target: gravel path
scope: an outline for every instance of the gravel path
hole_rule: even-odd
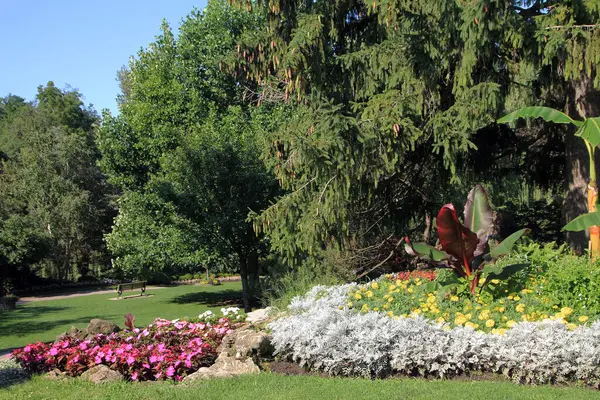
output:
[[[44,296],[27,297],[23,297],[19,299],[18,304],[22,304],[31,302],[44,301],[64,299],[85,296],[101,294],[109,294],[114,293],[116,296],[116,292],[115,288],[110,290],[94,290],[64,295]],[[147,286],[146,290],[152,290],[165,288],[160,286]]]

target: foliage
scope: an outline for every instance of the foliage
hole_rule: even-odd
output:
[[[503,374],[518,382],[538,384],[577,381],[596,387],[600,384],[600,368],[596,360],[599,326],[597,322],[589,326],[570,330],[562,323],[555,321],[517,323],[503,335],[484,334],[467,327],[448,329],[438,324],[432,324],[422,317],[406,318],[389,318],[378,312],[359,313],[337,306],[356,287],[348,285],[329,288],[316,287],[304,296],[294,300],[290,306],[291,315],[272,322],[269,327],[272,331],[274,345],[280,356],[294,360],[307,367],[334,375],[380,377],[398,373],[413,376],[447,377],[478,372],[493,372]]]
[[[493,215],[487,194],[482,185],[477,185],[468,195],[464,211],[464,221],[462,225],[458,218],[453,204],[446,204],[440,209],[436,221],[440,246],[445,252],[439,250],[425,243],[418,243],[412,244],[407,236],[405,249],[408,254],[421,258],[430,262],[432,266],[451,268],[458,277],[466,281],[473,296],[479,284],[482,275],[491,279],[505,278],[511,274],[523,268],[526,264],[506,266],[502,267],[494,264],[498,258],[511,252],[514,244],[526,231],[525,229],[515,232],[500,243],[487,243],[493,228]]]
[[[255,98],[263,104],[282,103],[294,104],[294,115],[278,124],[265,155],[287,193],[257,217],[257,231],[265,232],[274,247],[291,263],[298,265],[306,258],[332,246],[348,252],[347,263],[350,270],[361,272],[379,264],[380,259],[363,268],[353,256],[395,234],[425,228],[427,218],[453,191],[445,182],[466,183],[475,178],[495,180],[487,171],[521,163],[532,146],[540,158],[548,160],[551,147],[553,160],[564,161],[565,131],[545,135],[538,125],[520,131],[509,144],[474,155],[476,135],[487,141],[508,130],[492,123],[499,112],[541,102],[565,107],[578,72],[599,84],[593,67],[595,50],[586,51],[587,45],[598,46],[598,35],[589,33],[585,26],[598,20],[598,10],[592,3],[578,4],[538,1],[444,2],[416,1],[408,2],[336,0],[326,1],[273,0],[257,2],[229,0],[233,4],[267,15],[266,29],[242,35],[231,68],[239,76],[255,80],[260,86]],[[528,168],[514,168],[516,182],[557,187],[558,175],[541,177],[538,182],[523,172],[537,169],[530,162]],[[473,159],[491,165],[480,175]],[[516,146],[515,154],[503,152],[507,146]],[[596,103],[584,95],[576,102]],[[574,65],[587,66],[575,72]],[[565,50],[577,48],[577,55]],[[559,163],[547,163],[560,170]]]
[[[240,271],[244,284],[246,307],[250,307],[259,291],[258,260],[265,247],[247,220],[248,212],[258,212],[266,207],[277,191],[276,183],[260,158],[261,133],[271,119],[278,118],[280,108],[253,110],[243,101],[243,89],[254,85],[221,70],[222,61],[233,49],[242,32],[256,29],[262,21],[260,16],[239,11],[228,6],[221,0],[211,0],[204,11],[193,10],[184,20],[176,37],[165,22],[155,41],[132,58],[128,68],[120,73],[123,90],[118,117],[105,116],[97,143],[104,154],[101,165],[112,181],[125,191],[114,229],[107,237],[108,247],[115,257],[115,265],[129,277],[143,276],[146,271],[162,271],[169,275],[195,272],[200,269]]]
[[[210,366],[217,357],[216,349],[225,335],[235,328],[226,317],[221,317],[213,326],[209,323],[158,319],[143,329],[136,328],[120,333],[113,333],[107,336],[100,334],[86,340],[69,337],[50,345],[40,342],[34,343],[12,352],[12,356],[25,368],[30,372],[39,373],[57,369],[64,371],[70,376],[77,376],[96,365],[103,364],[134,381],[157,380],[172,379],[178,381],[202,367]]]
[[[102,238],[109,226],[113,211],[109,201],[113,192],[96,164],[100,157],[94,138],[98,117],[94,110],[84,106],[81,94],[73,90],[60,90],[50,81],[45,87],[39,86],[36,103],[25,103],[9,96],[3,108],[3,116],[0,120],[0,153],[4,154],[0,170],[0,262],[3,266],[0,279],[11,279],[16,286],[24,286],[32,273],[59,280],[75,280],[80,276],[92,274],[95,267],[106,268],[105,247]]]

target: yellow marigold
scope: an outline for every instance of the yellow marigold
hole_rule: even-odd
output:
[[[387,300],[389,302],[391,302],[395,299],[391,296],[389,296]]]
[[[412,312],[416,314],[417,314],[417,315],[422,313],[421,309],[415,308],[417,309],[413,309]]]
[[[444,323],[445,321],[446,320],[442,317],[438,317],[436,320],[437,323]]]
[[[472,315],[473,314],[469,313],[464,315],[467,320],[468,320],[472,319]]]
[[[374,306],[373,311],[377,311],[376,312],[380,310],[379,307],[375,307]]]
[[[561,313],[565,315],[566,316],[570,315],[573,311],[570,307],[565,307],[561,308]]]
[[[521,299],[520,296],[516,295],[518,296],[514,296],[513,299],[515,301],[519,301]]]
[[[569,323],[568,322],[567,327],[569,330],[573,330],[577,328],[578,326],[576,324],[572,323]]]
[[[393,311],[389,311],[388,313],[387,311],[387,316],[390,317],[394,316],[393,315]]]
[[[578,319],[579,322],[584,323],[587,321],[588,321],[589,318],[586,316],[580,316]]]
[[[373,282],[371,285],[372,288],[376,290],[380,287],[379,286],[377,282]]]
[[[517,304],[516,311],[520,313],[524,312],[525,308],[526,307],[522,304],[519,304],[518,306]]]
[[[481,320],[487,320],[489,317],[489,312],[488,310],[484,310],[479,314],[478,319]]]
[[[495,321],[492,319],[488,319],[485,324],[487,326],[485,327],[491,328],[495,325]]]
[[[390,292],[396,289],[396,285],[392,284],[391,284],[388,289]]]
[[[506,324],[507,327],[511,328],[517,323],[513,320],[509,320]]]
[[[357,293],[356,292],[355,297],[357,300],[361,300],[362,299],[362,295],[359,293]]]
[[[494,284],[499,284],[500,282],[500,280],[498,279],[492,279],[490,282]]]
[[[368,312],[369,310],[369,306],[366,304],[364,304],[361,309],[361,312]]]
[[[502,313],[505,311],[505,307],[498,307],[498,311]]]
[[[341,305],[337,307],[339,308],[337,309],[342,310],[343,308],[343,306]]]
[[[467,319],[462,315],[457,315],[454,321],[455,325],[462,325],[466,323],[467,321]]]
[[[389,303],[385,303],[382,307],[384,308],[382,309],[388,309],[389,307]]]
[[[367,298],[369,298],[373,297],[373,292],[369,290],[370,291],[367,291],[365,295],[366,295]]]
[[[407,292],[409,293],[413,293],[414,291],[415,290],[411,287],[408,287]]]
[[[480,326],[477,324],[473,323],[469,321],[470,322],[466,322],[465,325],[467,327],[474,328],[472,329],[476,329]]]
[[[403,282],[400,280],[396,280],[395,284],[398,286],[401,286]]]
[[[554,304],[553,309],[558,309],[558,307],[559,306],[555,305]]]
[[[348,302],[347,305],[350,309],[351,308],[353,307],[353,303],[352,302]]]
[[[454,302],[458,302],[459,300],[458,296],[452,296],[451,295],[450,300]]]

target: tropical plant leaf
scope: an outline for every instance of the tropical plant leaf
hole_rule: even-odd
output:
[[[583,125],[579,129],[576,134],[576,135],[588,141],[593,148],[597,147],[600,143],[600,117],[594,117],[592,118],[587,118]]]
[[[482,272],[485,273],[487,272],[486,280],[497,279],[503,280],[506,279],[515,273],[520,271],[526,268],[531,264],[512,264],[507,266],[499,268],[487,270],[487,265]]]
[[[431,246],[426,243],[411,243],[408,237],[405,237],[405,250],[409,255],[437,262],[443,261],[448,259],[448,254],[435,248],[436,247]]]
[[[474,253],[479,243],[479,240],[476,234],[462,224],[458,219],[455,208],[452,204],[446,204],[439,211],[436,221],[439,240],[444,251],[458,259],[465,267],[465,269],[470,269],[470,265],[474,257]]]
[[[597,212],[592,212],[581,215],[575,218],[562,228],[563,231],[580,231],[585,230],[593,226],[600,225],[600,212],[596,211]]]
[[[573,124],[579,127],[583,125],[583,121],[574,120],[564,113],[553,108],[537,106],[533,106],[531,107],[525,107],[515,111],[497,120],[498,123],[509,123],[521,118],[542,118],[547,122],[551,122],[559,124]]]
[[[464,213],[464,226],[476,234],[479,240],[477,247],[474,254],[475,257],[484,253],[486,244],[493,225],[493,215],[488,196],[485,190],[481,184],[479,184],[470,191],[465,204]]]
[[[525,233],[530,230],[526,228],[513,233],[496,246],[490,246],[490,254],[494,260],[511,252],[513,247],[517,240],[521,238]]]

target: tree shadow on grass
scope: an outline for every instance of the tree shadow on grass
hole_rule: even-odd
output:
[[[179,304],[200,304],[212,307],[235,306],[242,306],[242,290],[227,290],[216,292],[205,292],[201,291],[192,293],[188,293],[175,297],[168,302]]]

